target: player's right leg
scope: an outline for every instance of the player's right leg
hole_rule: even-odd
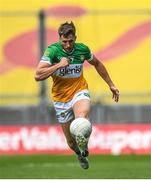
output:
[[[76,94],[73,100],[73,104],[72,104],[75,117],[75,118],[79,118],[82,117],[86,119],[89,119],[90,105],[90,100],[89,95],[87,90],[84,90]],[[81,133],[82,134],[77,134],[76,137],[76,141],[79,147],[82,151],[82,153],[85,157],[88,156],[88,143],[89,137],[83,137],[85,136]]]
[[[78,133],[80,134],[77,134],[75,138],[79,148],[81,151],[83,156],[86,157],[89,155],[88,148],[88,139],[87,137],[86,139],[82,133]]]
[[[63,131],[66,138],[67,142],[69,146],[77,155],[78,160],[80,164],[83,169],[87,169],[89,168],[89,164],[87,159],[86,156],[88,155],[84,155],[82,151],[82,155],[81,152],[78,146],[77,147],[77,143],[76,141],[72,136],[70,132],[70,127],[71,121],[68,122],[64,123],[61,124],[62,128]]]

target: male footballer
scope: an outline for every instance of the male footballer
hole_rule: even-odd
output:
[[[58,30],[59,37],[59,41],[48,46],[45,51],[37,67],[35,75],[35,81],[41,81],[46,79],[51,76],[53,80],[52,93],[54,107],[56,111],[56,115],[59,123],[60,123],[68,144],[69,146],[76,154],[80,164],[83,169],[89,169],[88,156],[88,140],[84,137],[82,135],[75,138],[71,135],[70,130],[70,125],[72,121],[76,118],[82,117],[88,119],[89,119],[90,105],[90,97],[88,88],[88,84],[83,76],[83,64],[85,60],[93,66],[101,77],[107,84],[113,95],[114,102],[118,102],[119,98],[119,91],[114,84],[109,75],[105,67],[100,60],[98,60],[95,56],[85,44],[81,43],[76,43],[76,29],[72,21],[71,23],[66,22],[63,24],[61,24]],[[77,142],[83,142],[80,144]]]

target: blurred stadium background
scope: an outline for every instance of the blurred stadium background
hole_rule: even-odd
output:
[[[89,0],[85,1],[71,0],[44,0],[21,0],[0,0],[0,84],[0,134],[1,132],[0,154],[25,153],[38,153],[45,152],[49,153],[60,152],[69,153],[64,144],[60,147],[52,149],[52,144],[45,149],[42,140],[51,141],[58,142],[56,133],[61,132],[58,126],[55,126],[57,121],[51,99],[50,91],[52,83],[51,79],[38,83],[34,79],[35,68],[46,46],[57,40],[57,29],[60,24],[66,21],[73,21],[77,28],[78,42],[82,42],[88,45],[94,54],[103,61],[116,85],[119,89],[121,95],[119,104],[115,104],[112,100],[111,94],[107,86],[91,66],[86,63],[84,73],[88,82],[92,100],[92,105],[90,118],[94,125],[95,130],[93,135],[94,139],[97,137],[98,145],[103,140],[113,141],[109,133],[114,132],[120,133],[117,139],[116,135],[116,144],[120,143],[122,137],[128,137],[135,140],[132,142],[125,145],[125,153],[151,153],[151,145],[150,141],[151,137],[151,71],[151,19],[151,0],[125,0],[97,0],[93,1]],[[36,145],[41,149],[32,148],[29,144],[24,145],[25,150],[15,145],[17,132],[21,134],[18,141],[20,141],[25,136],[27,131],[29,132],[27,139],[35,136],[41,139],[41,144]],[[93,148],[95,145],[91,142],[91,144],[94,153],[111,153],[120,154],[122,146],[118,145],[111,150],[110,145],[106,145],[106,149],[99,146]],[[49,139],[49,129],[52,134],[52,127],[54,134],[53,138]],[[40,133],[47,131],[47,138],[45,138]],[[141,146],[142,142],[146,136],[145,141],[148,145]],[[105,135],[103,139],[97,134]],[[132,145],[134,141],[140,143],[136,144]],[[25,128],[20,131],[23,126]],[[100,133],[107,133],[106,135]]]

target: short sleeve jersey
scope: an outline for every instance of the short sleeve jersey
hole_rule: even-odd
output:
[[[85,60],[90,61],[94,58],[87,46],[81,43],[75,43],[72,52],[67,52],[63,49],[62,45],[58,42],[51,45],[47,47],[41,59],[41,62],[45,62],[51,64],[49,65],[53,65],[60,62],[60,60],[64,57],[69,58],[70,62],[69,66],[61,68],[55,71],[52,76],[53,81],[52,92],[52,96],[54,101],[59,102],[67,102],[71,100],[76,92],[77,92],[84,89],[88,89],[88,85],[86,81],[83,76],[83,64]]]

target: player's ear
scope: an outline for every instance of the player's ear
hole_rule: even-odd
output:
[[[75,42],[77,38],[77,37],[76,35],[75,38]]]

